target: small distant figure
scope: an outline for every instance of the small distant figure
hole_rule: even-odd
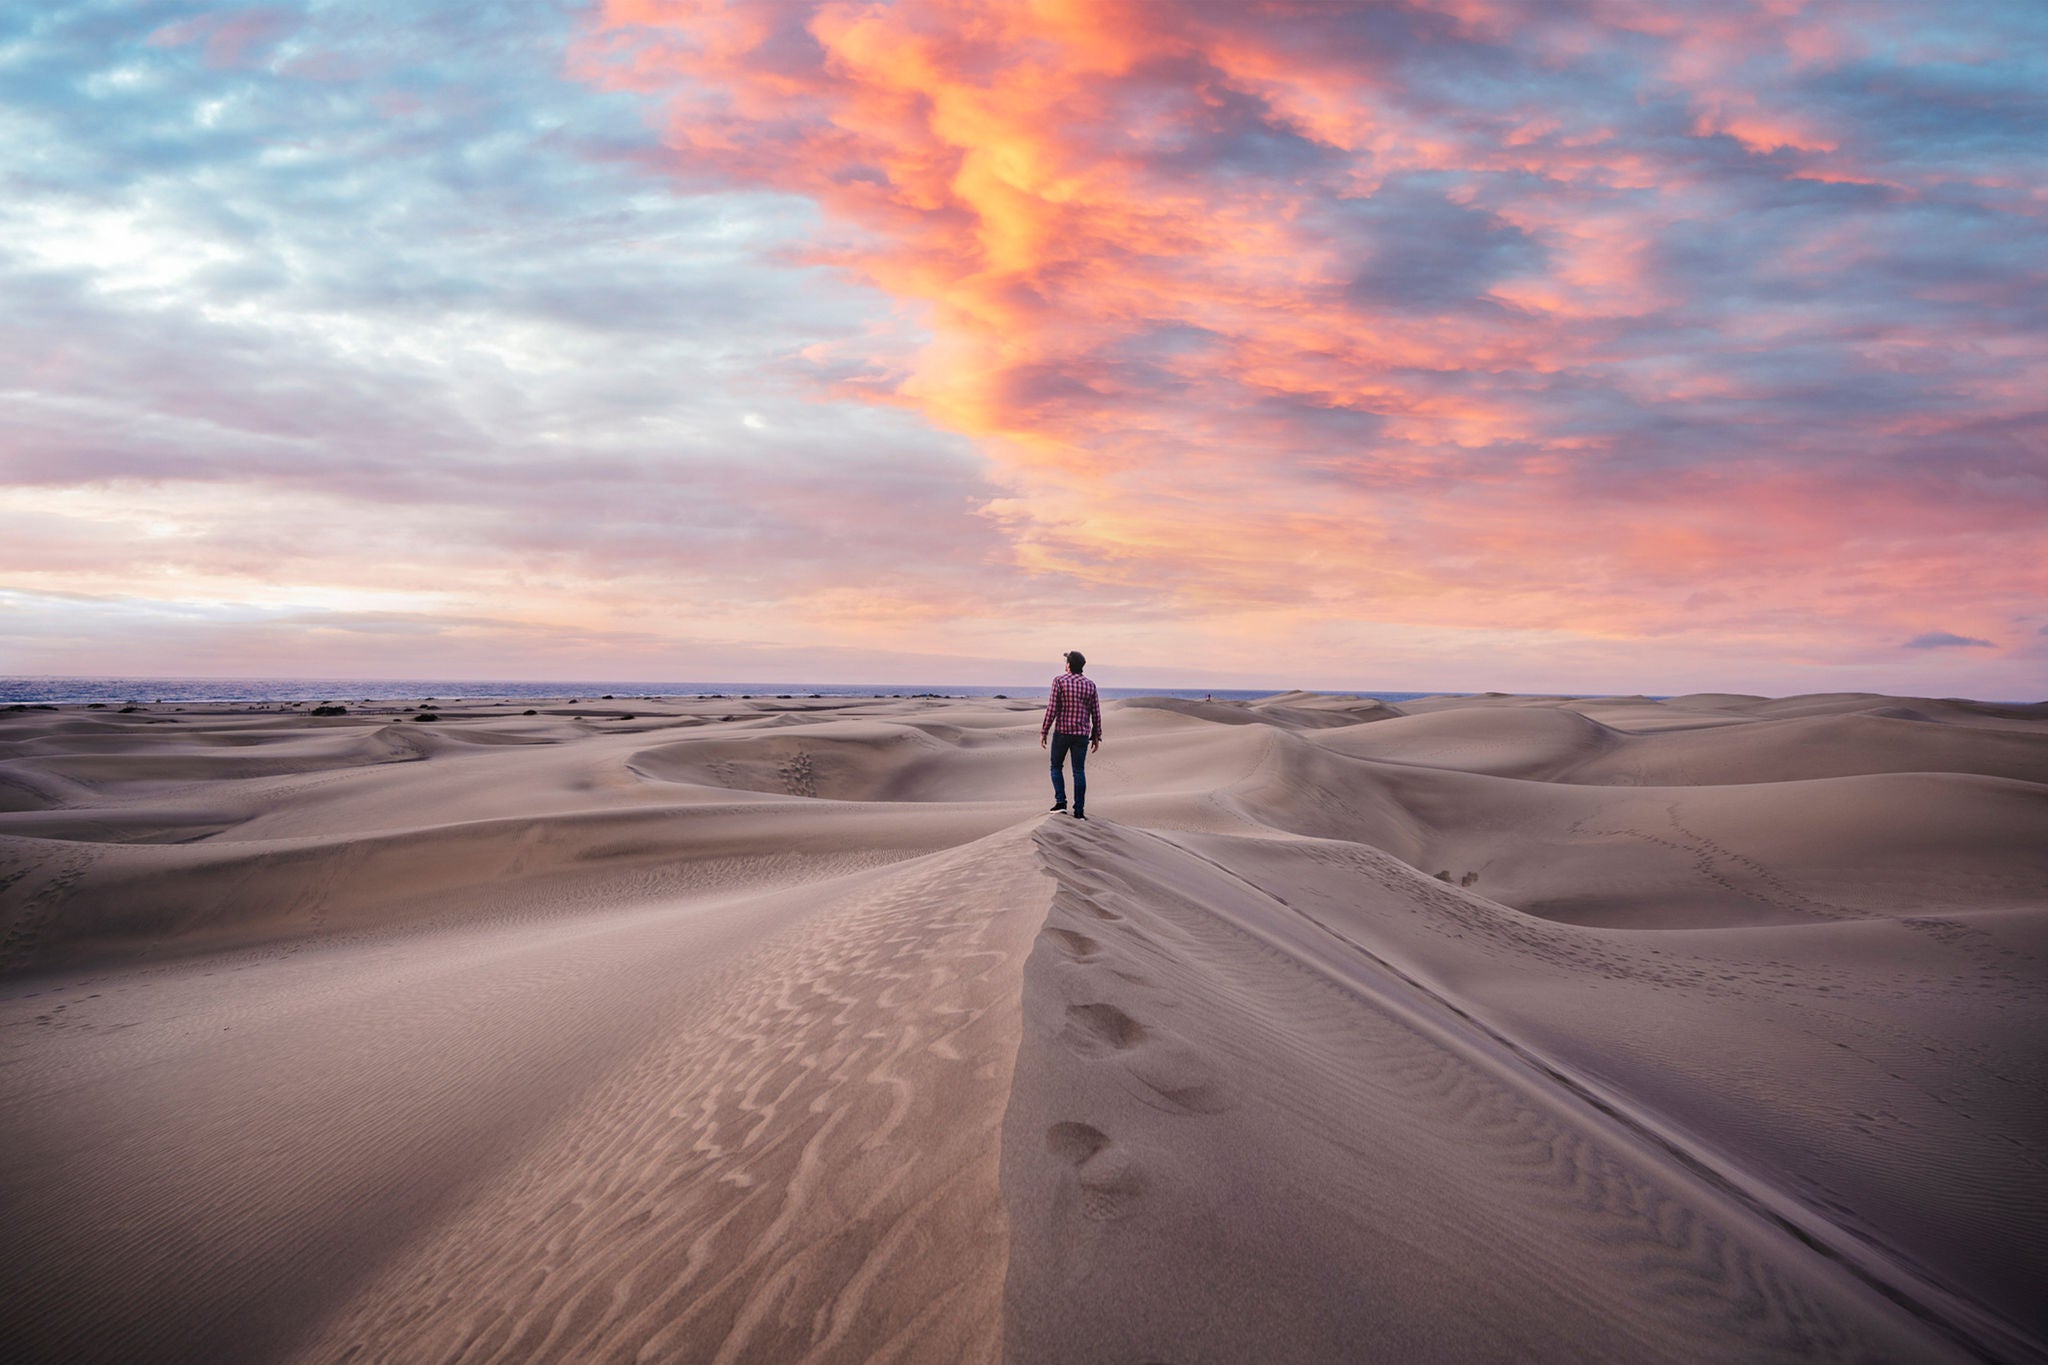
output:
[[[1096,685],[1084,673],[1086,659],[1078,650],[1065,654],[1066,672],[1054,678],[1041,727],[1041,748],[1047,747],[1050,733],[1051,776],[1055,797],[1051,812],[1068,810],[1064,765],[1071,754],[1074,779],[1073,819],[1085,819],[1086,776],[1085,756],[1100,748],[1102,725]]]

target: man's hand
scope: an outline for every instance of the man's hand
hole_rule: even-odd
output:
[[[1040,740],[1040,746],[1043,749],[1048,747],[1048,736],[1042,732]]]
[[[1092,754],[1098,751],[1101,743],[1100,739],[1094,739],[1090,741],[1089,752]]]

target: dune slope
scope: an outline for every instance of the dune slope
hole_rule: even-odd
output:
[[[1035,702],[730,698],[437,704],[438,723],[394,702],[317,720],[292,707],[0,713],[0,1252],[8,1356],[41,1360],[2048,1360],[2048,832],[2048,718],[2034,709],[1911,697],[1433,698],[1404,706],[1291,692],[1265,701],[1113,703],[1085,824],[1047,815]]]

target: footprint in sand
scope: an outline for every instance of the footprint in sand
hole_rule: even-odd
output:
[[[1147,1036],[1146,1028],[1117,1007],[1104,1003],[1071,1006],[1067,1012],[1067,1027],[1062,1036],[1073,1050],[1087,1056],[1103,1055],[1132,1048],[1143,1042]]]
[[[1092,1003],[1069,1007],[1061,1039],[1074,1052],[1082,1057],[1111,1058],[1143,1089],[1136,1097],[1151,1106],[1175,1113],[1217,1113],[1235,1106],[1236,1099],[1194,1046],[1169,1029],[1145,1025],[1112,1004]]]
[[[1040,931],[1042,935],[1070,960],[1083,963],[1095,961],[1100,955],[1101,946],[1098,941],[1082,933],[1049,926]]]
[[[1076,893],[1074,904],[1077,909],[1097,919],[1110,922],[1123,921],[1124,916],[1104,902],[1104,897],[1100,896],[1094,898]]]
[[[1082,933],[1048,926],[1040,932],[1072,967],[1083,967],[1102,962],[1106,955],[1100,942]],[[1151,987],[1153,983],[1150,977],[1129,968],[1112,966],[1108,969],[1112,975],[1124,982],[1142,987]]]
[[[1134,1212],[1143,1187],[1140,1170],[1130,1154],[1093,1126],[1076,1122],[1058,1122],[1047,1129],[1047,1152],[1074,1168],[1081,1193],[1080,1213],[1092,1221],[1104,1222],[1118,1220]]]

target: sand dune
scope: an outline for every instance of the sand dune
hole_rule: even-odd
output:
[[[1961,773],[2008,777],[2036,783],[2048,781],[2048,731],[1952,725],[1873,712],[1826,714],[1727,725],[1726,721],[1632,734],[1574,709],[1473,709],[1469,711],[1434,711],[1323,739],[1325,746],[1353,756],[1545,781],[1606,785],[1729,785],[1894,772]]]
[[[8,1357],[41,1360],[752,1361],[2043,1360],[2048,1346],[2048,710],[1919,697],[1438,698],[1400,705],[1292,692],[1251,703],[1143,699],[1111,705],[1086,825],[1047,815],[1035,701],[740,699],[502,702],[372,703],[327,719],[280,707],[0,712],[0,1228]]]

